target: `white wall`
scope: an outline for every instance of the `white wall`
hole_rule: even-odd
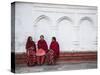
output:
[[[16,3],[16,7],[15,12],[16,12],[15,19],[15,38],[16,44],[15,42],[16,50],[14,51],[19,52],[25,52],[25,44],[28,36],[32,35],[34,42],[35,40],[36,44],[39,39],[39,37],[42,33],[45,37],[45,41],[46,40],[49,46],[51,39],[52,36],[56,36],[57,39],[60,45],[61,52],[62,51],[96,51],[97,49],[96,45],[97,41],[97,12],[96,7],[77,6],[75,6],[59,5],[41,4],[23,3]]]

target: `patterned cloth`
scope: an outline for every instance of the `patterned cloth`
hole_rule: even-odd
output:
[[[46,58],[47,64],[55,64],[55,55],[53,50],[51,48],[46,55]]]
[[[28,66],[35,65],[36,61],[36,55],[35,51],[30,49],[30,50],[27,51],[27,60]]]

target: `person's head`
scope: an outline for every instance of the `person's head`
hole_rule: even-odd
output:
[[[32,41],[32,37],[30,35],[27,40],[28,41]]]
[[[44,40],[44,36],[42,34],[40,37],[40,40]]]
[[[56,41],[56,37],[52,37],[52,41]]]

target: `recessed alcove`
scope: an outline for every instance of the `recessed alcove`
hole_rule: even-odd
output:
[[[87,49],[92,50],[96,48],[93,48],[93,41],[96,41],[96,36],[94,24],[92,19],[88,17],[82,17],[79,22],[80,28],[80,32],[79,30],[80,34],[80,49],[81,47],[84,51],[85,50]]]
[[[51,37],[51,26],[50,28],[51,21],[49,17],[44,15],[41,15],[38,17],[37,18],[34,22],[35,22],[33,26],[35,27],[35,35],[34,35],[36,43],[37,43],[38,39],[39,41],[40,35],[44,35],[46,42],[47,40],[48,46],[50,43],[51,39],[50,35]]]

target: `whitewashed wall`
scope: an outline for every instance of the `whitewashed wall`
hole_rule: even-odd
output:
[[[54,36],[56,36],[58,43],[59,41],[60,46],[60,50],[64,52],[65,51],[96,51],[97,49],[97,8],[92,6],[91,7],[87,6],[82,6],[64,5],[50,4],[32,3],[21,3],[17,2],[15,6],[15,51],[18,52],[25,52],[25,46],[27,39],[28,36],[32,36],[34,41],[36,42],[36,45],[39,38],[42,33],[45,37],[46,42],[47,41],[49,47],[51,41],[51,37]]]

